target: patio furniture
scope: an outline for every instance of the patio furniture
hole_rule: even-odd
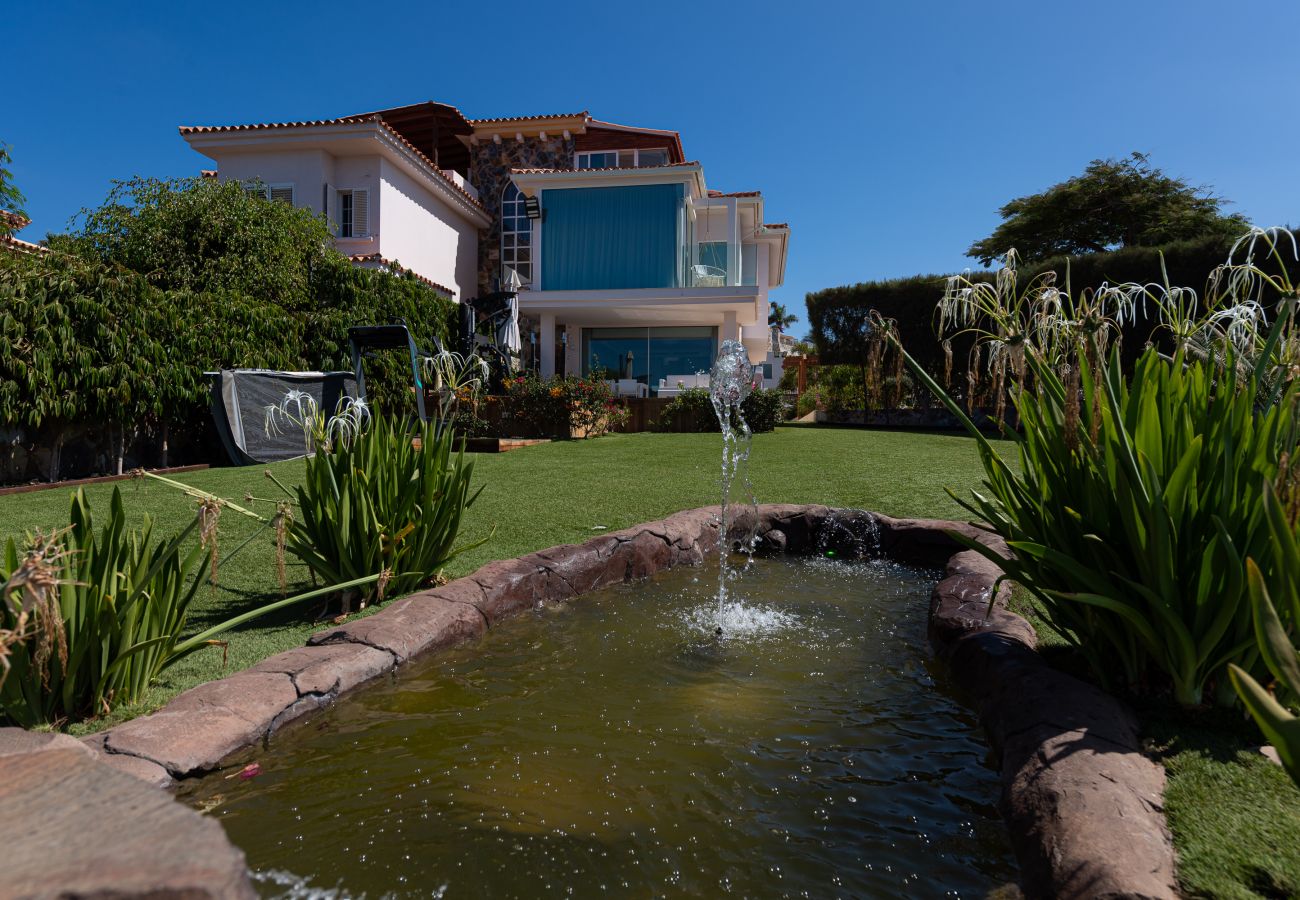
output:
[[[696,373],[698,374],[674,375],[669,375],[659,380],[657,391],[658,397],[676,397],[684,390],[698,388],[708,389],[710,382],[710,375],[706,373]]]
[[[612,383],[612,389],[615,396],[620,398],[627,397],[648,397],[649,390],[647,385],[640,382],[634,379],[620,379]]]
[[[720,268],[703,264],[691,265],[693,285],[698,286],[725,287],[726,279],[726,271]]]

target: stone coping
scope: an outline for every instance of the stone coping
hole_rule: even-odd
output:
[[[149,898],[153,900],[251,900],[256,896],[248,878],[244,854],[229,842],[220,824],[131,777],[101,764],[84,744],[66,735],[0,728],[0,842],[3,874],[0,878],[0,897],[39,898]]]
[[[765,550],[798,553],[833,551],[843,559],[880,555],[945,570],[930,603],[930,640],[978,711],[1001,761],[1002,808],[1021,867],[1023,888],[1029,897],[1175,897],[1174,856],[1162,813],[1163,769],[1142,755],[1135,718],[1122,704],[1094,687],[1051,668],[1036,654],[1033,627],[1006,609],[1004,591],[993,594],[1003,571],[983,555],[963,548],[951,535],[958,532],[1004,556],[1010,555],[1002,539],[973,525],[937,520],[895,519],[878,514],[813,505],[770,504],[738,510],[732,538],[753,530]],[[181,693],[160,710],[82,740],[108,765],[160,787],[201,775],[252,756],[282,727],[418,657],[478,638],[504,620],[540,604],[562,602],[593,590],[646,577],[678,565],[696,565],[718,550],[719,507],[704,507],[590,539],[488,564],[468,576],[390,603],[374,615],[319,632],[305,646],[274,655],[251,668]]]

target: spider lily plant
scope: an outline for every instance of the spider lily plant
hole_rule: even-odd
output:
[[[367,402],[348,396],[341,397],[332,416],[326,418],[314,397],[306,392],[290,389],[279,403],[264,407],[264,427],[268,434],[280,434],[287,430],[296,430],[302,433],[304,456],[309,456],[323,448],[328,448],[337,443],[350,444],[363,430],[372,416]]]
[[[483,488],[471,492],[473,463],[465,457],[463,444],[453,453],[454,433],[434,422],[421,425],[414,436],[399,422],[387,416],[375,416],[368,427],[348,442],[336,442],[328,452],[319,452],[305,461],[304,477],[295,492],[299,513],[288,528],[287,549],[309,566],[314,575],[328,582],[351,582],[367,576],[379,576],[378,583],[358,593],[362,604],[410,591],[435,579],[446,564],[462,552],[487,540],[455,547],[464,514]]]
[[[140,529],[128,529],[120,491],[113,490],[106,525],[95,530],[89,504],[80,489],[73,498],[69,526],[58,534],[33,537],[23,550],[11,538],[0,554],[0,718],[26,728],[96,715],[118,705],[139,702],[159,674],[193,652],[217,644],[220,634],[269,612],[343,589],[353,589],[378,580],[375,576],[270,603],[185,638],[188,611],[200,587],[208,553],[202,543],[190,540],[200,525],[199,516],[171,539],[156,540],[148,517]]]
[[[424,358],[423,363],[426,379],[438,393],[438,405],[435,417],[437,435],[446,430],[454,420],[456,413],[462,409],[474,411],[490,376],[490,371],[487,361],[473,353],[464,355],[451,351],[444,351],[433,356]]]
[[[1003,564],[1009,575],[1037,597],[1053,627],[1077,645],[1103,684],[1147,687],[1157,671],[1166,678],[1178,703],[1199,704],[1212,684],[1221,703],[1233,697],[1225,671],[1229,662],[1258,673],[1259,655],[1247,594],[1245,559],[1251,557],[1268,573],[1295,542],[1294,519],[1286,541],[1268,526],[1263,493],[1296,456],[1297,418],[1295,378],[1269,381],[1280,349],[1289,345],[1290,318],[1281,317],[1266,329],[1250,330],[1259,313],[1241,311],[1250,298],[1219,298],[1193,325],[1175,322],[1179,334],[1203,334],[1213,326],[1214,355],[1201,356],[1184,347],[1165,357],[1149,348],[1128,375],[1121,368],[1117,351],[1120,329],[1149,301],[1175,313],[1186,310],[1192,298],[1185,290],[1128,284],[1102,287],[1075,296],[1044,278],[1017,290],[1015,273],[1003,271],[993,285],[951,282],[939,306],[940,326],[974,332],[977,350],[988,354],[994,389],[1008,394],[1022,425],[1012,436],[1021,464],[1016,472],[941,387],[909,356],[908,365],[977,439],[986,474],[985,488],[963,505],[1007,540],[1017,557]],[[1242,275],[1236,285],[1259,284]]]
[[[1267,577],[1253,559],[1247,561],[1247,576],[1256,637],[1267,672],[1275,681],[1276,689],[1269,690],[1242,668],[1234,665],[1228,668],[1232,684],[1263,734],[1276,749],[1285,768],[1296,783],[1300,785],[1300,718],[1295,711],[1300,709],[1300,602],[1300,556],[1293,539],[1293,525],[1276,494],[1270,490],[1267,500],[1270,525],[1279,544],[1290,549],[1275,564],[1271,577]]]

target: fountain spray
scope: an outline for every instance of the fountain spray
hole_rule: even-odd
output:
[[[748,472],[748,463],[752,441],[752,432],[741,411],[741,404],[756,386],[757,370],[749,361],[747,350],[740,342],[727,340],[723,342],[711,372],[710,383],[711,401],[719,422],[723,440],[722,456],[721,515],[719,542],[719,577],[718,604],[720,610],[728,600],[729,584],[735,574],[727,559],[730,549],[731,506],[730,493],[736,476],[740,475],[751,506],[757,511],[757,503]],[[741,545],[746,552],[752,552],[754,542],[752,532]],[[757,514],[752,520],[757,523]]]

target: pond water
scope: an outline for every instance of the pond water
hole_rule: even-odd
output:
[[[277,740],[259,760],[263,774],[249,780],[212,776],[185,798],[219,819],[246,857],[265,896],[478,897],[594,896],[981,896],[1016,876],[1007,836],[995,808],[999,787],[976,718],[953,697],[925,642],[926,607],[936,573],[885,563],[853,563],[814,559],[758,559],[734,581],[731,607],[719,610],[712,569],[680,569],[518,617],[479,641],[406,670],[395,685],[372,686]]]

